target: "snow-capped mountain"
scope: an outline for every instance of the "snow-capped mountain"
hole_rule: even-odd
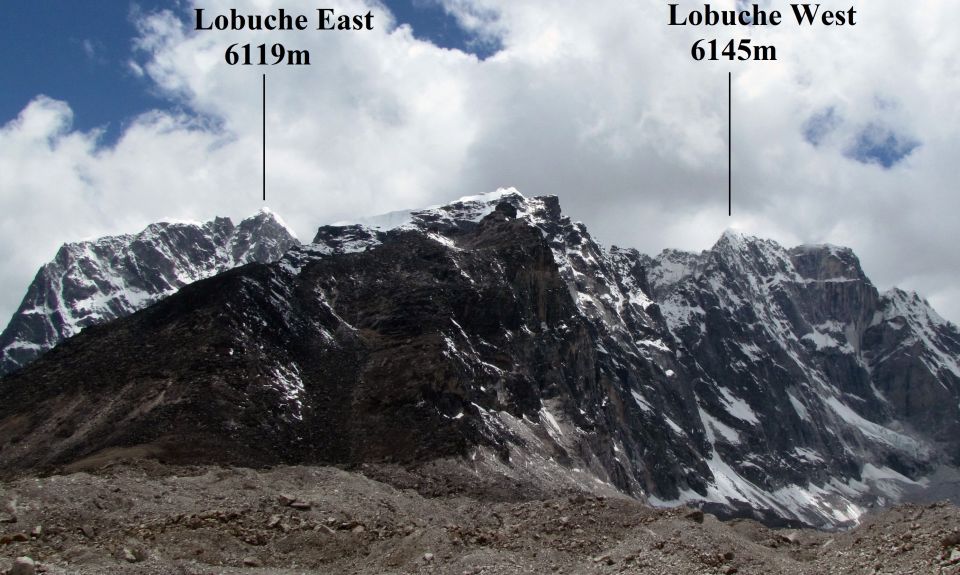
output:
[[[39,270],[19,308],[0,337],[0,375],[19,369],[62,341],[74,335],[84,328],[128,315],[174,293],[185,285],[246,263],[275,261],[289,248],[299,242],[276,215],[265,209],[235,226],[227,217],[203,223],[154,223],[138,234],[116,236],[63,245],[53,259]]]
[[[926,302],[896,290],[881,296],[865,276],[851,250],[832,246],[803,246],[787,250],[774,242],[727,232],[712,249],[698,255],[666,251],[648,265],[648,281],[693,382],[702,419],[712,447],[706,458],[716,481],[705,494],[685,492],[681,497],[734,505],[737,500],[759,505],[773,497],[770,507],[790,506],[790,500],[821,499],[820,504],[834,510],[836,519],[858,515],[857,496],[864,491],[894,499],[939,461],[957,462],[958,435],[954,432],[960,417],[960,386],[954,371],[960,351],[957,328],[938,317]],[[944,402],[934,410],[930,401]]]
[[[612,486],[658,505],[698,503],[718,512],[829,526],[854,522],[866,506],[920,487],[936,465],[958,463],[960,333],[913,293],[877,293],[850,250],[829,246],[786,247],[730,232],[700,255],[667,250],[654,259],[629,249],[603,249],[582,225],[563,216],[556,196],[527,198],[510,189],[439,206],[320,228],[312,243],[293,247],[277,263],[242,267],[193,284],[139,313],[70,339],[30,367],[0,382],[0,425],[15,429],[14,439],[0,446],[0,462],[11,467],[56,465],[118,446],[145,445],[168,458],[202,457],[238,463],[422,461],[451,456],[520,476],[590,487]]]

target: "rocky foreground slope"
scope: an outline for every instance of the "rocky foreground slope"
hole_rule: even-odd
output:
[[[460,465],[441,460],[414,471],[396,466],[372,465],[352,472],[330,467],[280,467],[267,471],[211,466],[169,467],[150,462],[0,484],[0,573],[11,566],[16,557],[28,557],[49,575],[174,574],[420,574],[483,575],[628,573],[689,575],[724,574],[957,574],[960,570],[960,510],[948,504],[908,505],[865,517],[860,527],[844,533],[768,528],[750,519],[725,522],[686,507],[658,511],[619,494],[601,496],[528,486],[527,492],[505,478],[487,474],[482,481],[462,474]]]
[[[588,492],[614,490],[663,507],[691,503],[728,517],[749,516],[773,523],[833,527],[854,524],[869,505],[883,504],[931,487],[932,472],[957,465],[960,438],[960,334],[915,294],[876,292],[851,251],[826,245],[786,249],[773,242],[727,232],[712,249],[696,254],[668,251],[653,259],[629,249],[602,249],[583,226],[563,216],[556,197],[526,198],[510,189],[437,207],[346,225],[321,227],[312,243],[293,247],[277,263],[245,265],[191,285],[137,314],[84,330],[26,368],[0,381],[0,466],[10,474],[58,468],[129,447],[171,462],[218,462],[244,465],[397,463],[413,465],[451,456],[465,464],[504,468],[525,481],[558,481]]]

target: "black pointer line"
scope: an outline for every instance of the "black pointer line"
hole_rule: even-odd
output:
[[[732,216],[732,72],[728,72],[728,216]]]
[[[266,76],[264,72],[262,76],[262,155],[263,201],[266,202]]]

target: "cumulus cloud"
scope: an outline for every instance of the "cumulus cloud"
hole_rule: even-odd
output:
[[[373,1],[341,0],[329,4],[341,13],[374,13],[374,32],[193,32],[190,10],[138,16],[141,33],[129,64],[176,104],[177,112],[150,112],[133,121],[115,146],[100,146],[97,133],[71,130],[69,104],[39,97],[0,132],[0,194],[5,208],[0,218],[0,313],[11,314],[34,270],[64,241],[137,229],[160,218],[244,217],[260,206],[260,73],[268,76],[268,203],[307,240],[319,224],[368,214],[428,205],[512,184],[528,195],[557,194],[571,217],[585,221],[599,240],[656,252],[665,247],[704,250],[729,226],[786,243],[830,242],[854,247],[877,284],[919,289],[950,319],[960,320],[955,216],[960,204],[954,191],[960,40],[950,25],[960,20],[960,4],[935,0],[856,2],[859,23],[853,28],[794,27],[786,13],[784,26],[730,31],[667,26],[667,3],[600,0],[587,4],[570,0],[441,0],[469,33],[500,50],[484,59],[416,39],[408,27],[396,25],[386,7]],[[694,62],[688,54],[696,38],[745,37],[777,48],[777,63]],[[274,43],[311,51],[310,67],[229,67],[223,61],[223,50],[231,43]],[[726,217],[727,71],[734,75],[734,217]],[[280,4],[266,0],[209,0],[202,3],[206,13],[263,12]],[[823,8],[847,9],[853,0],[827,0]],[[719,9],[735,6],[731,0],[711,3]]]

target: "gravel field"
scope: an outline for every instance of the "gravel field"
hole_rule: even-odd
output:
[[[207,466],[169,466],[146,460],[112,465],[97,470],[42,477],[21,477],[0,483],[0,573],[101,574],[341,574],[395,574],[648,573],[693,574],[960,573],[960,512],[950,504],[906,505],[864,517],[861,526],[844,533],[769,529],[751,520],[722,521],[691,508],[654,509],[625,497],[532,489],[494,480],[469,483],[454,464],[408,470],[393,466],[364,467],[348,471],[331,467],[280,467],[268,470]]]

